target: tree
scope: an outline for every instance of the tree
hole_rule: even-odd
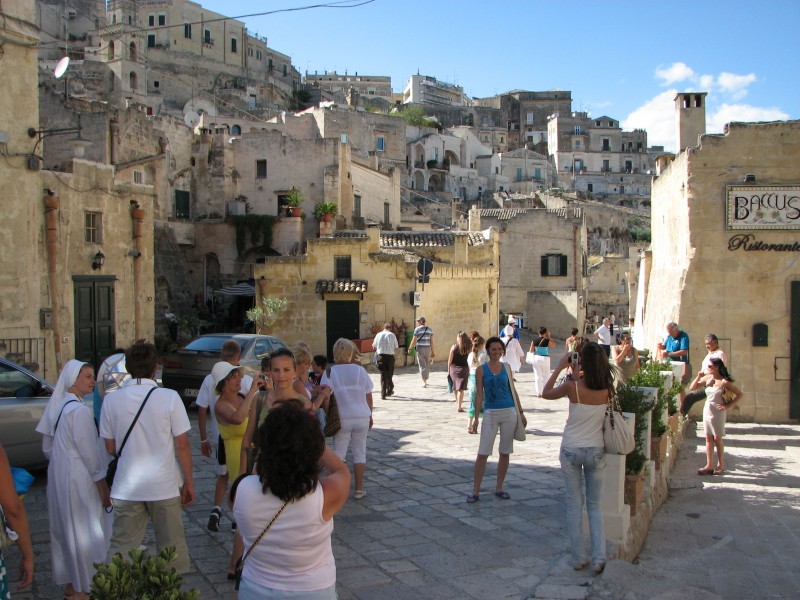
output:
[[[257,306],[246,311],[247,318],[254,323],[255,333],[261,333],[261,331],[272,327],[277,320],[277,315],[285,309],[288,303],[287,299],[269,296],[262,297],[261,306]]]
[[[409,105],[404,108],[400,115],[405,120],[408,125],[417,126],[435,127],[439,124],[433,119],[427,118],[423,109],[423,108],[417,105]]]

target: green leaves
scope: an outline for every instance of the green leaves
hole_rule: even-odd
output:
[[[95,562],[96,572],[92,580],[91,595],[93,600],[198,600],[200,593],[194,589],[182,591],[183,579],[171,565],[176,559],[176,548],[172,546],[163,549],[157,556],[151,556],[137,548],[128,552],[129,560],[124,559],[118,552],[109,564]]]

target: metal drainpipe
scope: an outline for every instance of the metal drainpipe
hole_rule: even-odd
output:
[[[59,316],[59,312],[57,266],[57,237],[58,231],[57,220],[59,205],[59,197],[47,191],[44,197],[46,224],[46,241],[48,260],[48,274],[52,312],[52,324],[54,340],[54,346],[57,372],[62,371],[61,342],[61,336]]]
[[[141,330],[141,325],[143,317],[142,310],[140,289],[141,281],[142,247],[142,228],[145,211],[134,204],[131,209],[131,216],[133,220],[133,234],[134,252],[139,254],[133,257],[133,281],[134,303],[134,314],[135,318],[134,327],[134,340],[142,339]]]

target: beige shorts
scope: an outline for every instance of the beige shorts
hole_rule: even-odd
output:
[[[502,409],[485,410],[481,425],[478,455],[492,456],[494,443],[498,430],[500,434],[500,440],[498,449],[500,454],[509,454],[513,453],[513,448],[514,434],[517,423],[517,411],[516,406]]]

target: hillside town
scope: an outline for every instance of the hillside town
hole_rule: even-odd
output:
[[[800,121],[730,122],[722,135],[706,132],[706,92],[688,91],[674,94],[675,152],[649,143],[646,129],[624,130],[619,115],[596,116],[578,106],[570,89],[515,89],[489,97],[473,97],[461,86],[418,71],[402,82],[380,73],[300,71],[288,55],[238,21],[189,0],[20,0],[0,7],[0,67],[7,90],[0,100],[0,195],[5,217],[0,223],[4,260],[0,270],[0,356],[45,381],[58,382],[79,361],[100,370],[109,357],[131,349],[153,344],[159,358],[157,371],[135,375],[175,389],[176,404],[202,407],[174,440],[183,482],[191,482],[192,461],[181,463],[181,445],[208,440],[201,388],[173,374],[181,348],[207,334],[262,334],[299,355],[324,358],[331,364],[359,362],[381,376],[380,394],[369,385],[370,411],[392,400],[394,368],[423,396],[439,369],[451,370],[458,354],[478,353],[477,336],[486,341],[487,369],[495,364],[489,346],[499,335],[503,354],[518,340],[523,371],[533,364],[533,384],[524,400],[538,403],[552,391],[561,354],[578,354],[577,339],[604,349],[614,367],[632,361],[673,366],[660,393],[673,392],[670,407],[652,408],[650,436],[663,411],[664,456],[646,444],[638,470],[649,494],[635,502],[621,492],[631,469],[624,456],[609,455],[606,488],[619,487],[619,497],[602,505],[607,538],[617,540],[618,558],[634,560],[666,492],[681,442],[697,424],[709,475],[725,473],[721,439],[703,430],[705,389],[698,373],[708,376],[713,351],[721,351],[737,392],[726,412],[728,423],[785,423],[800,420]],[[318,456],[334,479],[354,465],[355,499],[365,496],[353,432],[353,462]],[[266,353],[242,347],[235,360],[256,374]],[[308,383],[309,396],[324,420],[329,397]],[[204,528],[208,510],[224,505],[219,493],[210,492],[198,518]],[[241,388],[242,403],[260,391],[257,375]],[[101,441],[115,427],[95,406]],[[466,502],[493,501],[485,483]],[[354,354],[342,362],[342,340],[351,340]],[[603,572],[605,555],[584,565]],[[385,330],[397,341],[388,347],[379,342]],[[323,367],[316,384],[335,382]],[[499,475],[495,499],[508,498]],[[702,403],[684,403],[699,386]],[[339,598],[384,597],[342,592]],[[106,508],[117,497],[105,488]],[[212,407],[209,434],[216,430]]]

